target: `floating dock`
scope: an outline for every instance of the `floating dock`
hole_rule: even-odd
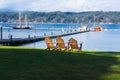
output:
[[[45,39],[45,35],[44,37],[36,36],[34,37],[20,38],[16,38],[4,39],[0,40],[0,45],[11,46],[15,46],[24,44],[31,43],[43,40]],[[56,38],[58,36],[62,37],[65,36],[76,34],[88,32],[90,31],[80,31],[78,32],[74,32],[62,34],[56,35],[50,35],[51,38]],[[47,36],[48,36],[48,35],[47,34]]]

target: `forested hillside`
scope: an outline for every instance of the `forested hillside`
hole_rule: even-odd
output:
[[[120,12],[105,12],[101,11],[89,12],[81,12],[77,13],[71,12],[58,12],[60,11],[54,12],[36,12],[31,11],[27,12],[22,12],[22,19],[24,22],[24,18],[26,14],[28,17],[28,21],[31,22],[46,23],[91,23],[95,22],[99,23],[97,22],[102,23],[120,23]],[[18,12],[0,12],[0,22],[18,22]]]

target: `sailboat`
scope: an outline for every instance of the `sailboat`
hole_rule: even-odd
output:
[[[30,29],[30,27],[28,25],[27,19],[27,15],[25,15],[25,24],[27,25],[23,26],[22,24],[21,17],[21,13],[19,11],[19,25],[17,26],[11,27],[14,29]]]

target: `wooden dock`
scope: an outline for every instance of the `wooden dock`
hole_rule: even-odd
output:
[[[22,38],[18,38],[4,39],[0,40],[0,45],[11,46],[15,46],[24,44],[36,42],[42,40],[46,39],[45,38],[45,35],[44,37],[36,36],[37,37],[32,37]],[[74,32],[68,33],[57,35],[50,35],[51,38],[57,38],[55,37],[60,36],[61,37],[75,34],[88,32],[90,31],[80,31],[78,32]]]

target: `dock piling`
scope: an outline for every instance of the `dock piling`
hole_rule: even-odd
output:
[[[28,36],[28,39],[30,39],[30,33]]]
[[[2,41],[3,34],[3,30],[1,26],[0,28],[0,38]]]

